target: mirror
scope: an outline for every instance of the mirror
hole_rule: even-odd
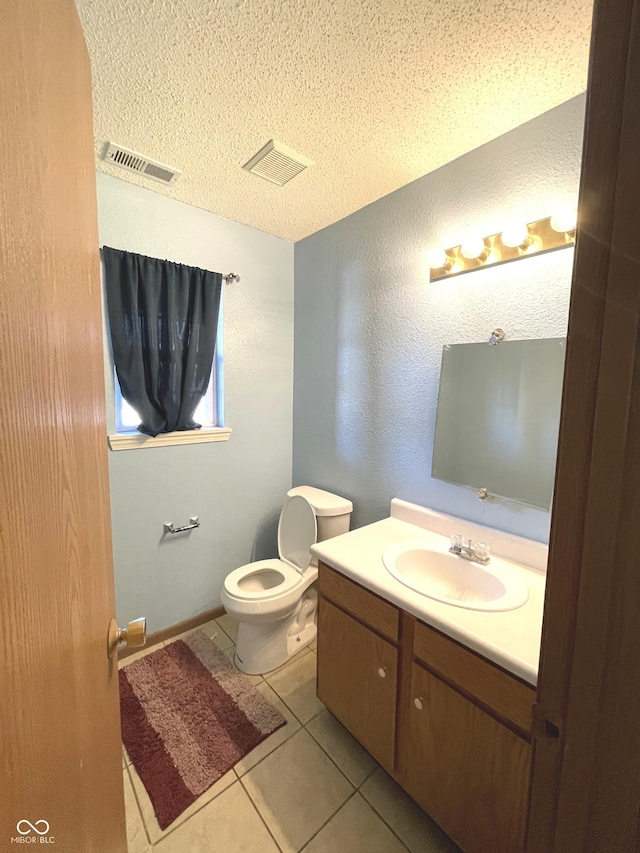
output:
[[[540,340],[503,341],[493,346],[488,343],[449,345],[443,347],[432,469],[432,477],[476,489],[485,488],[492,495],[546,510],[550,509],[553,490],[566,340],[562,337]]]

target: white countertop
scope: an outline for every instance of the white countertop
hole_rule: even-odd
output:
[[[415,592],[394,578],[383,565],[382,554],[388,546],[401,541],[426,541],[447,552],[450,543],[448,537],[394,516],[311,546],[312,554],[349,578],[453,638],[533,685],[537,682],[545,583],[545,574],[510,561],[510,568],[524,580],[529,590],[529,600],[518,609],[501,612],[476,611],[449,605]],[[461,522],[455,531],[464,533],[466,522]],[[485,539],[491,543],[490,532]]]

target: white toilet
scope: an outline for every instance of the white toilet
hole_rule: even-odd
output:
[[[261,560],[243,566],[231,572],[226,578],[221,596],[222,603],[230,616],[239,623],[235,660],[237,667],[247,674],[261,674],[275,669],[314,640],[316,633],[317,592],[312,586],[318,575],[317,560],[311,556],[310,547],[315,543],[348,532],[353,505],[350,501],[315,487],[302,486],[291,489],[281,512],[278,528],[278,559]]]

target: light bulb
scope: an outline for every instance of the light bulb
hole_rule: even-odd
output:
[[[575,208],[569,205],[565,205],[556,212],[550,219],[550,225],[553,230],[560,233],[568,233],[574,231],[576,227],[577,217],[577,212]]]
[[[439,269],[447,267],[449,260],[444,249],[440,248],[435,248],[429,251],[427,259],[431,269]]]
[[[504,245],[510,248],[518,248],[524,246],[529,239],[529,233],[527,223],[514,223],[507,226],[503,231],[501,235],[501,240]]]
[[[489,251],[484,239],[477,237],[472,237],[465,240],[462,244],[460,250],[463,257],[471,260],[480,258],[488,255]]]

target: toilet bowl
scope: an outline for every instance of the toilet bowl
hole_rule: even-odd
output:
[[[352,505],[350,501],[314,487],[302,486],[291,489],[281,512],[278,527],[278,558],[251,562],[232,571],[225,580],[221,596],[222,602],[229,615],[239,623],[235,660],[237,667],[248,674],[261,674],[273,670],[310,644],[316,637],[317,592],[313,586],[318,574],[317,562],[310,553],[310,547],[318,541],[348,532]]]

